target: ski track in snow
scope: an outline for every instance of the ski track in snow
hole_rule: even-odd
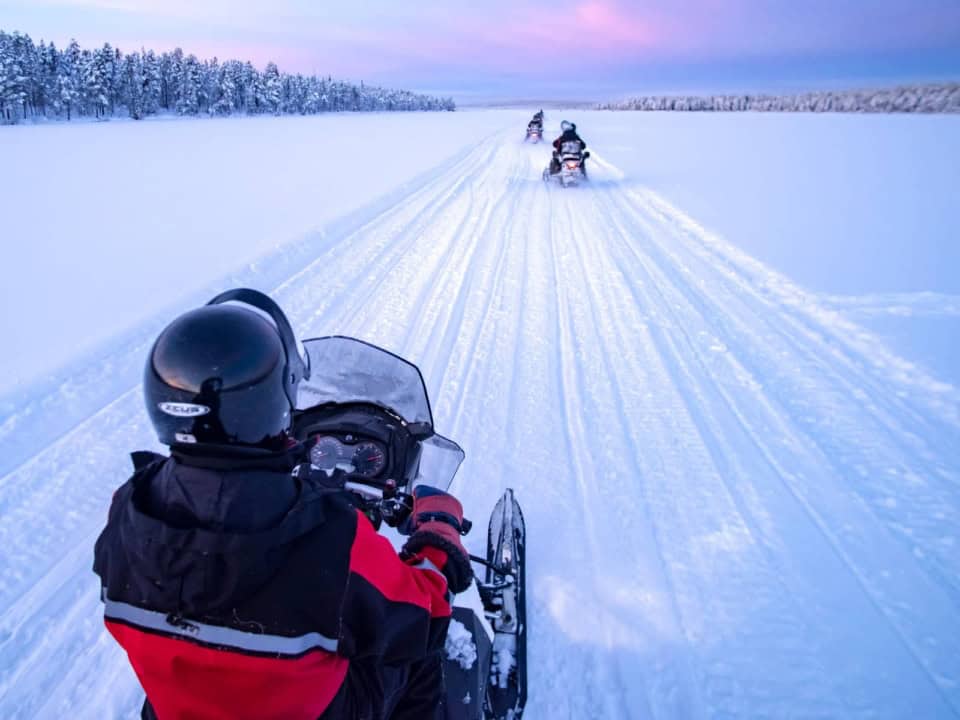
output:
[[[711,234],[651,191],[625,182],[617,167],[594,154],[591,185],[566,191],[539,181],[546,149],[516,145],[513,130],[483,141],[317,247],[317,254],[273,292],[302,336],[352,333],[407,356],[420,365],[430,389],[438,429],[462,443],[468,458],[453,487],[474,520],[484,519],[504,487],[514,486],[526,516],[530,683],[527,718],[883,718],[960,716],[960,424],[956,392],[900,360],[843,315],[844,299],[818,300]],[[46,445],[15,437],[17,426],[40,427],[61,389],[4,419],[0,447],[33,452],[0,479],[0,717],[137,717],[142,694],[122,654],[103,629],[91,554],[113,491],[129,472],[123,451],[153,444],[138,390],[119,387],[112,400]],[[142,340],[125,347],[121,366],[146,350]],[[478,553],[485,541],[477,532],[466,541]]]

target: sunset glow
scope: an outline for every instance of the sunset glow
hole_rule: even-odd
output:
[[[960,4],[954,0],[875,0],[859,3],[837,3],[827,0],[650,0],[644,3],[621,0],[491,0],[481,5],[467,0],[427,0],[405,3],[383,0],[335,3],[304,0],[207,0],[201,3],[184,0],[0,0],[0,25],[7,31],[18,30],[63,45],[73,36],[85,46],[108,42],[126,50],[151,47],[160,51],[180,47],[199,56],[249,59],[261,66],[271,59],[287,70],[426,87],[468,88],[508,83],[518,90],[565,82],[582,86],[600,82],[627,87],[632,79],[708,85],[722,76],[746,85],[783,80],[804,74],[814,81],[858,75],[960,76]]]

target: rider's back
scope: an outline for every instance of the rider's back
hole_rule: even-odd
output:
[[[581,152],[586,148],[586,144],[574,130],[566,130],[553,143],[554,147],[559,151],[564,153],[568,152],[573,153],[577,153]]]
[[[162,718],[343,718],[355,704],[349,681],[351,666],[416,663],[440,648],[450,610],[442,577],[404,564],[391,546],[354,507],[347,493],[290,476],[297,459],[292,452],[220,448],[227,456],[175,450],[171,458],[141,456],[141,468],[115,494],[107,526],[97,543],[95,569],[102,579],[107,627],[126,651],[147,695],[150,713]],[[373,707],[385,699],[372,697]]]

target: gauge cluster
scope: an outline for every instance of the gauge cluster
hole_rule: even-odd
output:
[[[376,478],[386,467],[387,454],[385,446],[374,440],[356,438],[350,435],[341,438],[330,435],[316,436],[316,441],[310,452],[311,465],[329,473],[338,468],[345,469],[350,468],[348,471],[365,478]]]

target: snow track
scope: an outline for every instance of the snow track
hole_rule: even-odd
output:
[[[899,360],[843,315],[729,245],[594,154],[591,185],[565,191],[539,181],[547,150],[516,144],[512,132],[484,141],[312,247],[312,255],[273,290],[301,335],[355,334],[407,356],[420,365],[431,391],[438,428],[463,444],[469,456],[453,488],[475,519],[485,517],[504,488],[514,486],[525,513],[528,531],[530,718],[960,717],[960,423],[956,393]],[[103,629],[90,556],[113,490],[129,474],[125,451],[152,444],[138,391],[122,386],[47,444],[16,433],[54,422],[61,387],[0,419],[0,450],[8,451],[0,486],[0,717],[135,717],[141,699],[137,682]],[[92,371],[70,387],[71,398],[102,394],[103,374]],[[125,346],[121,367],[146,350],[140,336]],[[484,544],[480,536],[467,538],[474,552]]]

